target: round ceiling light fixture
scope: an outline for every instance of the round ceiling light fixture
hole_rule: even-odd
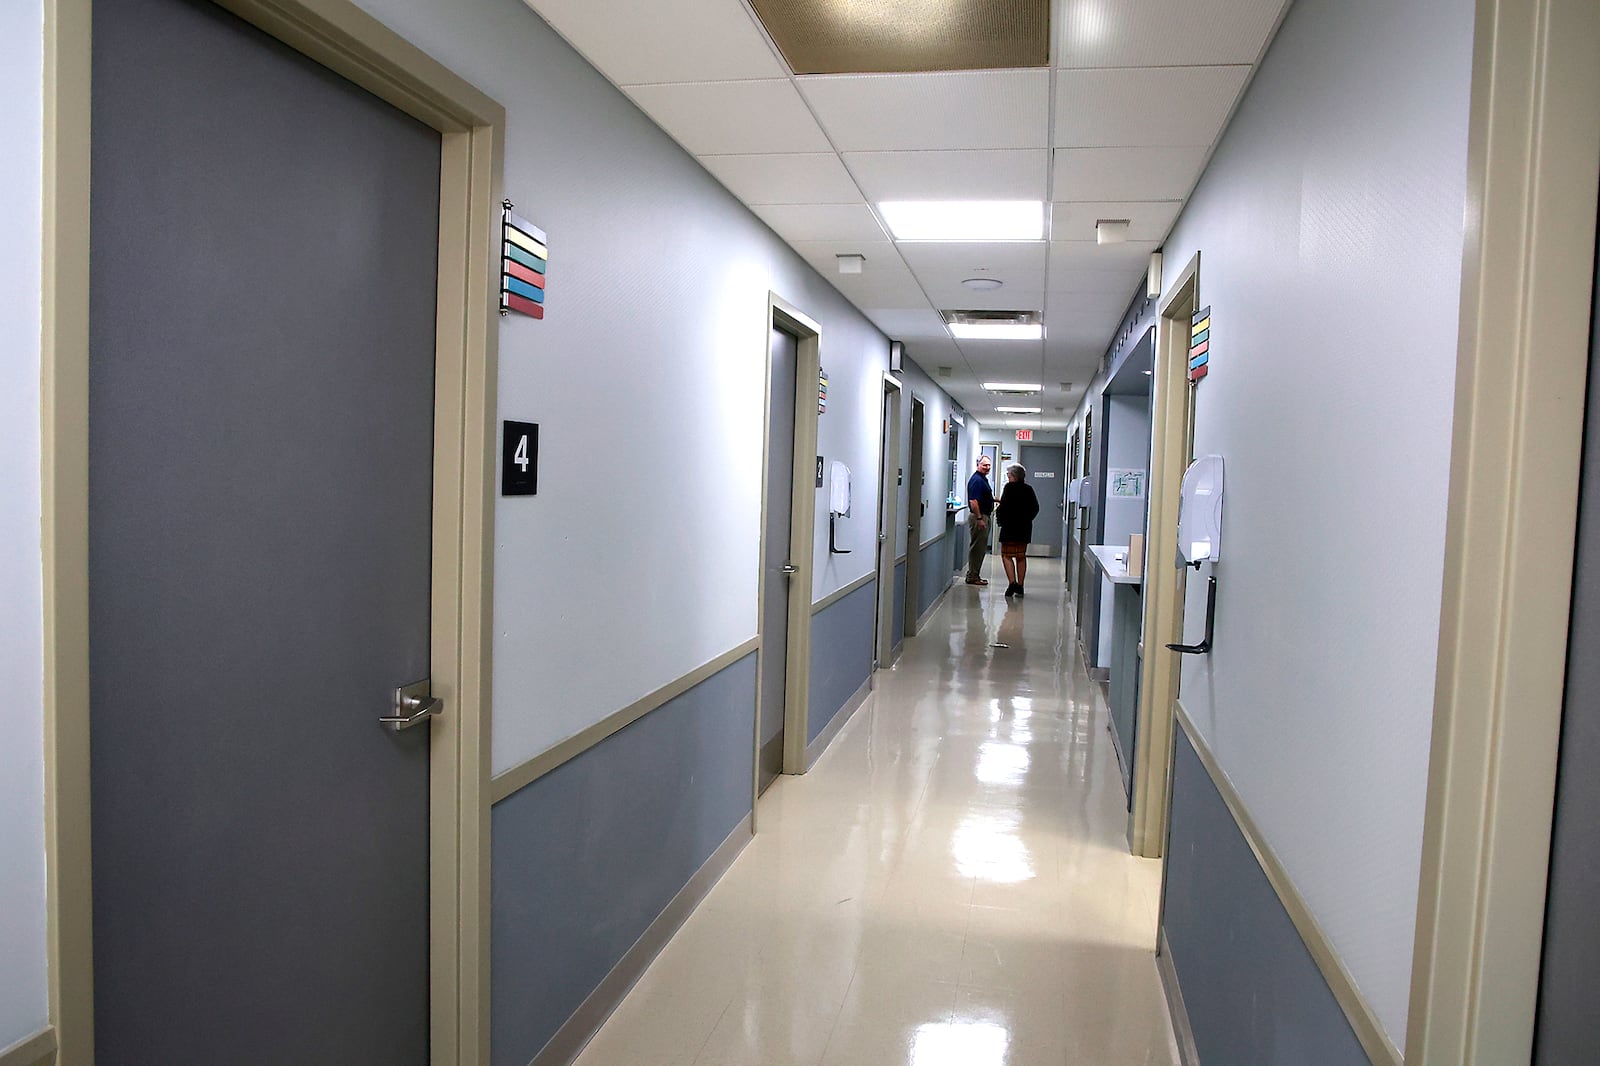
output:
[[[962,285],[973,291],[986,292],[993,291],[1002,287],[1003,283],[1000,279],[987,277],[974,277],[962,280]]]

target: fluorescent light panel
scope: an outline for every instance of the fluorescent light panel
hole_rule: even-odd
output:
[[[1042,408],[1034,407],[998,406],[994,409],[999,413],[1008,414],[1039,414]]]
[[[948,325],[952,336],[958,339],[1010,340],[1037,340],[1042,338],[1043,328],[1041,324],[989,323],[973,322],[953,322]]]
[[[989,391],[1018,392],[1040,392],[1042,388],[1040,384],[993,382],[984,382],[981,387]]]
[[[894,238],[906,241],[1037,241],[1044,237],[1044,204],[1039,201],[890,201],[878,203],[878,207]]]

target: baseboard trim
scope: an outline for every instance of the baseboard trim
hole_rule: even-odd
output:
[[[728,651],[576,734],[516,766],[493,777],[490,783],[490,805],[500,803],[542,776],[574,758],[759,649],[761,639],[757,636]]]
[[[1279,859],[1268,843],[1239,795],[1180,701],[1175,701],[1175,717],[1294,926],[1361,1045],[1374,1066],[1402,1066],[1402,1053],[1389,1037],[1369,1001],[1364,996]]]
[[[1110,679],[1110,669],[1107,667],[1086,666],[1086,672],[1089,679],[1099,684],[1108,684]]]
[[[753,837],[752,815],[746,815],[601,982],[531,1061],[529,1066],[569,1066],[619,1005],[670,939],[726,871]]]
[[[953,574],[950,580],[928,608],[919,615],[916,627],[919,633],[925,626],[931,617],[942,605],[957,581]]]
[[[1190,1021],[1164,930],[1158,933],[1157,966],[1166,1000],[1173,1029],[1177,1042],[1181,1066],[1200,1066],[1200,1060]]]
[[[869,676],[833,717],[820,734],[806,748],[806,766],[808,771],[826,750],[833,740],[870,695],[873,688],[873,676]]]
[[[43,1066],[54,1062],[57,1049],[57,1041],[53,1027],[47,1025],[44,1029],[5,1048],[0,1050],[0,1066]]]

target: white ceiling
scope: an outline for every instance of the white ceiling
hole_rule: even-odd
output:
[[[981,380],[1038,380],[1044,385],[1042,427],[1064,425],[1143,280],[1149,254],[1167,237],[1289,0],[1052,0],[1052,68],[927,73],[793,76],[745,0],[525,0],[539,14],[891,337],[983,422],[1005,422],[993,406],[1033,403],[984,393]],[[880,200],[1043,200],[1049,204],[1049,241],[1015,243],[892,242],[874,207]],[[957,342],[949,336],[938,310],[977,308],[1043,311],[1047,336],[1036,342]],[[1131,221],[1126,244],[1096,244],[1095,222],[1106,217]],[[972,293],[960,281],[980,274],[1004,281],[994,293]],[[836,255],[864,255],[862,274],[839,275]]]

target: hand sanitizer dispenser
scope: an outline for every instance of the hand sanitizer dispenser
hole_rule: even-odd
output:
[[[1220,558],[1220,541],[1223,503],[1224,463],[1222,456],[1213,454],[1199,457],[1190,465],[1183,478],[1179,516],[1178,551],[1182,561],[1197,568],[1203,562],[1217,562]]]

